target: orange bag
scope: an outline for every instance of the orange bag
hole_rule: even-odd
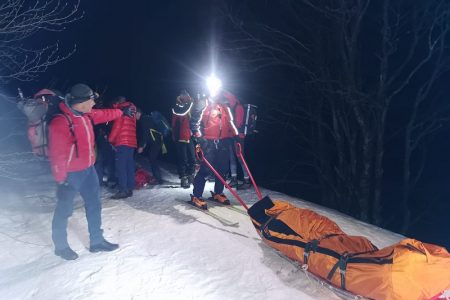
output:
[[[379,250],[366,237],[346,235],[333,221],[310,210],[298,208],[284,201],[272,201],[269,197],[265,197],[252,206],[248,212],[256,229],[264,241],[290,258],[307,266],[309,271],[338,287],[354,294],[374,299],[431,299],[445,291],[450,292],[450,255],[445,248],[411,239],[405,239],[396,244]]]

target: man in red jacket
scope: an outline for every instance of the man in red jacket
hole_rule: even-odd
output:
[[[135,170],[134,151],[137,147],[136,126],[136,116],[122,116],[114,121],[112,127],[108,140],[115,149],[115,170],[118,180],[119,191],[111,197],[114,199],[120,199],[130,197],[132,196],[135,185]],[[112,107],[122,109],[129,107],[136,111],[135,105],[127,100],[124,96],[117,97]]]
[[[191,121],[191,126],[194,136],[199,143],[203,151],[205,157],[223,178],[228,170],[229,164],[230,150],[238,133],[238,131],[233,121],[233,115],[230,109],[228,101],[221,93],[219,95],[205,99],[201,99],[194,104]],[[207,209],[206,203],[202,197],[206,181],[210,171],[206,165],[202,164],[194,179],[193,195],[191,197],[191,203],[200,208]],[[228,206],[230,202],[223,193],[224,187],[223,183],[217,178],[215,178],[214,192],[212,192],[212,199]]]
[[[195,169],[195,156],[193,143],[191,140],[192,132],[190,128],[191,109],[194,101],[186,90],[182,90],[179,96],[177,97],[175,106],[172,110],[172,138],[175,143],[177,154],[177,161],[178,171],[181,182],[181,187],[188,188],[193,181]]]
[[[84,200],[90,238],[90,252],[109,251],[117,249],[119,245],[108,242],[104,239],[101,227],[101,206],[99,181],[94,167],[95,157],[93,123],[97,124],[115,119],[125,114],[133,115],[131,109],[110,109],[100,110],[92,109],[95,103],[96,96],[86,84],[76,84],[71,89],[70,93],[66,95],[65,100],[59,104],[59,111],[50,122],[49,129],[49,157],[53,175],[58,185],[57,190],[57,202],[52,222],[52,237],[55,247],[55,254],[67,260],[73,260],[79,257],[70,247],[67,238],[67,230],[68,218],[73,214],[73,201],[78,191]]]

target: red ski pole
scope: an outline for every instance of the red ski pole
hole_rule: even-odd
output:
[[[215,175],[224,185],[240,203],[248,212],[248,207],[246,204],[234,190],[228,185],[224,179],[215,169],[210,163],[204,156],[203,150],[201,149],[200,145],[196,145],[196,156],[199,161],[205,163],[208,167]]]
[[[242,151],[242,147],[240,143],[238,141],[236,144],[236,150],[238,158],[240,158],[252,182],[254,188],[257,194],[259,200],[263,199],[262,198],[262,195],[252,175],[251,171],[250,171],[246,162],[243,156]]]

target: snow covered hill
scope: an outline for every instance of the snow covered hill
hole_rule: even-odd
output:
[[[183,203],[188,200],[192,189],[185,190],[178,188],[156,188],[136,191],[132,198],[121,200],[111,200],[109,192],[103,191],[103,226],[107,240],[120,243],[120,249],[111,253],[90,253],[87,249],[89,244],[86,220],[82,201],[77,197],[74,214],[69,222],[69,244],[80,256],[76,261],[65,261],[54,255],[51,239],[51,222],[55,201],[55,186],[51,177],[46,175],[15,183],[2,184],[2,198],[0,202],[0,294],[2,299],[327,299],[339,299],[334,294],[311,279],[297,266],[261,242],[248,216],[223,207],[211,207],[211,211],[227,221],[219,220]],[[281,199],[289,201],[300,207],[310,208],[330,218],[349,234],[367,236],[377,247],[383,247],[401,240],[401,236],[361,222],[331,210],[272,191],[262,189],[263,195],[268,194],[273,199]],[[249,205],[257,200],[253,190],[238,192]],[[174,182],[178,181],[176,175],[165,170],[165,179]],[[239,203],[228,193],[229,197],[237,207]],[[208,183],[204,194],[212,188],[212,184]]]

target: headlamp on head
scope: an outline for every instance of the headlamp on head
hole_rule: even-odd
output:
[[[212,75],[208,77],[206,81],[209,92],[211,97],[215,97],[218,94],[222,87],[222,83],[220,79],[218,78],[213,74]]]

